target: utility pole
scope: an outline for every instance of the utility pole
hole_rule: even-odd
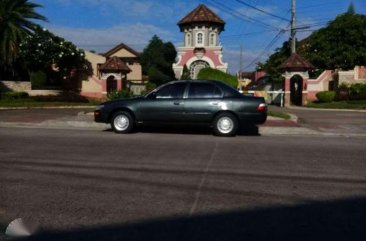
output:
[[[240,63],[239,61],[240,65],[240,70],[239,68],[240,77],[241,79],[241,74],[242,70],[243,66],[242,68],[243,63],[242,58],[243,52],[242,54],[243,49],[242,51],[242,45],[240,45]]]
[[[296,0],[292,0],[291,15],[291,54],[297,53],[296,52]]]

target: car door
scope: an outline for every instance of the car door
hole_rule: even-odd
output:
[[[140,103],[139,110],[140,121],[145,122],[178,122],[182,120],[184,113],[184,94],[186,87],[186,82],[180,82],[168,84],[159,89],[153,94],[148,98],[143,99]]]
[[[214,114],[221,109],[221,106],[223,95],[222,91],[215,85],[211,83],[201,82],[191,82],[189,85],[188,95],[185,104],[185,117],[186,121],[191,122],[210,122],[212,119]]]

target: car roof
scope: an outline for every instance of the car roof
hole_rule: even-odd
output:
[[[217,86],[224,92],[224,96],[233,96],[233,97],[237,96],[241,96],[241,94],[236,90],[235,89],[228,85],[223,81],[215,80],[177,80],[169,82],[166,84],[183,83],[213,83]]]
[[[176,81],[172,81],[168,83],[175,83],[186,82],[193,83],[191,82],[196,83],[202,82],[207,83],[211,83],[213,82],[218,83],[222,83],[226,84],[222,81],[216,80],[174,80]]]

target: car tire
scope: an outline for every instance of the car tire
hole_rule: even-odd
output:
[[[134,118],[129,112],[123,111],[118,111],[112,116],[110,124],[115,133],[131,133],[134,128],[135,122],[134,123]]]
[[[239,125],[237,118],[232,114],[230,113],[221,113],[216,116],[213,121],[213,131],[215,135],[220,136],[236,136]]]

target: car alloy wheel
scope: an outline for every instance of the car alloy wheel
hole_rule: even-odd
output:
[[[111,125],[113,129],[116,133],[128,133],[132,131],[134,123],[133,125],[133,121],[134,122],[133,118],[130,113],[122,111],[115,113],[111,121]]]
[[[227,117],[222,117],[218,120],[217,125],[217,127],[220,132],[224,134],[230,133],[233,129],[234,128],[234,124],[232,119]]]
[[[233,114],[229,113],[221,113],[214,119],[213,124],[214,133],[217,135],[222,136],[232,136],[236,134],[238,127],[238,123],[237,119]]]

